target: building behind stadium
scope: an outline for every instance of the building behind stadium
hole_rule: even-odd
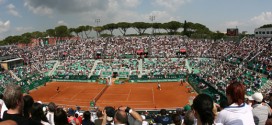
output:
[[[272,37],[272,27],[267,27],[269,28],[256,28],[254,31],[255,36],[258,37]]]

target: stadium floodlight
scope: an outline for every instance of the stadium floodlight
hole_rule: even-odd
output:
[[[149,17],[152,23],[152,36],[154,33],[153,21],[155,20],[155,17],[156,16],[152,15]]]
[[[95,19],[95,21],[98,27],[98,23],[100,22],[100,19]]]
[[[95,19],[96,24],[98,27],[98,23],[100,22],[100,19]],[[97,39],[98,37],[98,30],[97,32]]]

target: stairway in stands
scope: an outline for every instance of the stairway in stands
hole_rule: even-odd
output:
[[[102,61],[99,60],[97,60],[95,61],[90,73],[89,72],[88,78],[90,78],[93,74],[93,73],[96,68],[98,63]]]
[[[272,86],[272,80],[270,79],[269,78],[265,85],[263,85],[261,89],[260,88],[259,92],[262,92],[266,90],[270,90]]]
[[[9,72],[13,78],[14,77],[17,81],[21,81],[21,79],[16,75],[15,74],[13,71],[9,70]]]
[[[35,64],[30,66],[32,67],[38,71],[40,73],[42,73],[42,71],[38,68],[37,67]],[[38,63],[40,63],[39,61]]]
[[[48,74],[48,76],[52,76],[58,66],[59,66],[60,62],[61,61],[54,61],[56,62],[53,67],[52,69]]]
[[[111,85],[114,85],[116,78],[112,78],[111,83]]]
[[[192,69],[189,65],[189,62],[187,58],[185,61],[185,65],[191,74],[192,71]]]
[[[143,67],[142,69],[143,65],[142,67],[143,63],[143,59],[139,59],[141,60],[138,60],[138,65],[139,63],[138,67],[139,73],[140,71],[140,76],[142,76]]]

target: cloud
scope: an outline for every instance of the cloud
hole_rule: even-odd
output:
[[[0,33],[2,33],[8,31],[10,28],[10,21],[8,20],[5,22],[0,21]]]
[[[121,3],[122,3],[124,7],[129,8],[134,8],[140,5],[141,3],[141,1],[139,0],[121,0],[120,4]]]
[[[32,27],[17,27],[14,29],[18,32],[22,33],[29,32],[35,29]]]
[[[153,11],[147,15],[149,16],[147,17],[154,16],[155,16],[155,18],[154,22],[163,22],[163,23],[171,21],[177,21],[181,20],[181,17],[177,16],[172,17],[174,16],[170,14],[166,11]]]
[[[91,12],[87,14],[86,13],[82,14],[81,13],[82,20],[83,18],[86,22],[89,21],[90,21],[90,17],[94,17],[91,19],[92,25],[97,25],[95,22],[95,19],[100,19],[100,21],[98,25],[102,25],[109,23],[128,22],[132,22],[130,23],[137,22],[151,22],[150,17],[151,16],[155,16],[155,20],[152,22],[166,22],[174,20],[178,20],[181,19],[177,16],[178,17],[172,17],[168,12],[164,11],[152,11],[148,13],[140,13],[133,11],[130,10],[122,11],[118,9],[109,9],[105,11],[103,11]],[[118,6],[120,6],[119,4]],[[89,16],[86,16],[87,15]]]
[[[16,7],[12,4],[10,4],[6,6],[8,10],[9,13],[14,16],[21,17],[21,15],[16,11]]]
[[[272,24],[272,12],[263,12],[258,15],[251,18],[248,18],[243,20],[229,21],[223,23],[215,24],[212,25],[208,27],[212,27],[210,28],[217,30],[224,32],[226,31],[226,28],[233,28],[237,27],[240,31],[247,31],[249,33],[254,33],[254,29],[261,26],[265,24]]]
[[[51,16],[53,12],[53,10],[52,9],[47,7],[47,6],[42,5],[36,6],[32,6],[30,2],[28,2],[28,0],[26,0],[26,2],[24,4],[25,8],[26,7],[35,14],[38,14]]]
[[[68,25],[65,21],[61,20],[56,23],[59,25],[63,25],[67,26]]]
[[[94,10],[101,10],[105,9],[108,2],[108,0],[24,0],[24,5],[29,8],[28,9],[32,11],[33,13],[38,14],[50,15],[56,12],[63,13],[67,14],[84,12]]]
[[[96,19],[100,19],[100,21],[99,25],[103,25],[109,23],[114,23],[124,21],[129,22],[139,21],[147,21],[150,19],[146,18],[144,20],[143,14],[139,14],[139,13],[133,10],[133,9],[141,4],[142,0],[107,0],[107,3],[105,3],[105,9],[102,10],[100,9],[86,10],[85,11],[78,14],[81,20],[86,23],[90,24],[91,21],[91,25],[96,25],[95,20]]]
[[[174,16],[167,10],[165,11],[160,9],[156,9],[149,10],[149,9],[141,11],[134,11],[140,9],[143,3],[149,5],[153,1],[139,0],[24,0],[25,7],[31,11],[36,14],[48,15],[54,17],[56,24],[61,25],[65,25],[69,27],[77,27],[81,25],[90,25],[94,26],[99,25],[101,26],[109,23],[126,22],[151,22],[149,18],[152,15],[156,17],[154,22],[167,22],[173,20],[178,20],[182,19],[178,16]],[[170,5],[176,7],[184,3],[177,0],[170,0]],[[100,19],[100,22],[97,24],[95,23],[95,19]],[[56,15],[61,15],[58,20]],[[159,6],[159,8],[166,9],[163,7]],[[185,0],[186,2],[191,0]],[[42,11],[43,9],[48,11]],[[69,24],[67,23],[69,18]]]
[[[271,24],[272,22],[272,12],[262,12],[261,14],[250,19],[250,21],[258,25],[269,24]]]
[[[4,0],[0,0],[0,5],[4,3]]]
[[[160,6],[165,8],[169,10],[173,10],[172,11],[179,9],[177,8],[184,4],[189,2],[192,0],[154,0],[152,4],[155,6]]]
[[[235,21],[227,21],[229,22],[225,22],[225,27],[230,28],[234,28],[245,24],[243,22]]]
[[[132,10],[134,9],[128,8],[126,7],[131,5],[129,5],[129,2],[131,2],[131,0],[118,0],[120,1],[113,0],[109,0],[107,7],[105,10],[101,10],[91,11],[79,14],[82,20],[84,20],[84,22],[90,22],[91,20],[91,25],[97,25],[95,22],[95,19],[100,19],[100,23],[98,25],[103,25],[108,23],[127,22],[151,22],[149,17],[151,16],[155,16],[155,18],[154,22],[166,22],[174,20],[180,20],[181,18],[177,16],[175,17],[171,16],[168,11],[164,11],[156,10],[149,12],[147,11],[143,13]],[[134,4],[134,7],[140,6],[142,3],[142,1],[140,0],[132,0]]]
[[[77,15],[75,16],[80,16],[80,20],[84,20],[90,22],[90,18],[99,18],[108,17],[107,20],[111,20],[110,16],[111,17],[115,16],[119,16],[115,13],[121,14],[128,11],[132,10],[140,6],[143,0],[24,0],[24,6],[29,9],[29,10],[35,14],[47,15],[52,17],[53,15],[64,14],[63,16],[72,15],[70,16]]]

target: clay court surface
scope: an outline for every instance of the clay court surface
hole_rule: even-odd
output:
[[[113,85],[109,86],[96,103],[96,106],[100,107],[111,106],[117,107],[122,106],[128,106],[132,107],[136,109],[144,109],[167,108],[173,108],[182,107],[189,103],[188,100],[190,96],[195,96],[195,93],[188,93],[186,85],[180,86],[180,82],[167,82],[165,83],[161,83],[161,90],[157,90],[157,83],[127,83],[119,85]],[[42,101],[43,103],[54,102],[59,105],[67,107],[75,107],[76,105],[80,106],[84,109],[88,109],[90,105],[90,101],[94,99],[103,89],[107,85],[95,83],[66,82],[51,82],[46,85],[41,87],[36,90],[30,92],[30,95],[37,101]],[[60,89],[60,93],[57,92],[57,87],[61,88]]]

